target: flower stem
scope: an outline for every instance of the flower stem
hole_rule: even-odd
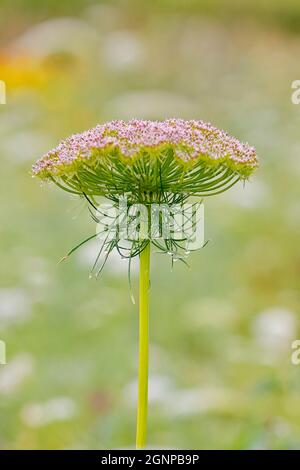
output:
[[[136,441],[136,448],[140,449],[144,448],[146,444],[147,422],[148,394],[148,374],[149,327],[149,298],[150,276],[150,244],[149,242],[140,255],[140,273],[139,296],[139,363],[138,392],[137,418]]]

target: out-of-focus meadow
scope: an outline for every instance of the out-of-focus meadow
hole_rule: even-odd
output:
[[[299,324],[300,304],[300,193],[299,189],[300,167],[300,107],[291,103],[291,82],[300,78],[300,5],[297,0],[258,1],[181,1],[177,0],[137,1],[0,1],[0,77],[7,85],[7,105],[0,105],[1,202],[0,325],[0,338],[7,344],[7,365],[0,367],[0,449],[99,449],[132,447],[134,442],[137,363],[137,308],[130,302],[126,262],[114,255],[97,281],[88,276],[98,246],[90,242],[65,264],[56,263],[67,251],[95,230],[83,202],[31,178],[29,173],[32,162],[64,137],[110,119],[183,117],[207,120],[257,147],[262,166],[248,184],[206,201],[206,247],[190,257],[191,270],[178,263],[171,272],[169,258],[153,254],[151,296],[151,334],[149,446],[164,448],[287,449],[300,448],[300,366],[291,365],[291,341],[300,338]],[[137,267],[133,269],[133,285],[137,296]]]

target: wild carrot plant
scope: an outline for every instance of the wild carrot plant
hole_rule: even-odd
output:
[[[138,120],[109,122],[63,140],[57,147],[46,154],[33,166],[33,175],[52,182],[62,189],[85,199],[92,217],[97,224],[97,231],[70,251],[69,255],[93,238],[99,238],[99,251],[91,271],[99,275],[112,250],[117,250],[122,257],[128,258],[129,276],[131,259],[138,255],[140,260],[139,301],[139,371],[137,417],[136,448],[143,448],[146,444],[148,388],[149,311],[150,263],[151,246],[171,257],[172,262],[179,260],[185,263],[190,252],[203,246],[203,240],[197,245],[195,234],[199,204],[203,198],[224,192],[240,180],[246,180],[258,166],[255,149],[211,125],[201,121],[184,121],[177,118],[164,121],[146,121]],[[99,198],[104,198],[110,202],[110,206],[100,204]],[[183,209],[189,202],[189,211]]]

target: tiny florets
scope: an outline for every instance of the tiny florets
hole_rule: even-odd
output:
[[[167,149],[171,149],[176,157],[184,162],[201,159],[208,164],[214,165],[218,163],[224,164],[242,176],[248,176],[258,165],[255,149],[247,144],[240,141],[221,130],[208,123],[194,120],[187,121],[179,119],[171,119],[164,121],[150,121],[133,119],[127,122],[121,120],[105,123],[80,134],[76,134],[64,140],[55,148],[42,157],[33,167],[33,174],[45,178],[53,176],[67,176],[74,173],[81,165],[94,165],[97,159],[107,155],[112,152],[117,152],[120,157],[131,160],[147,153],[151,155],[162,155]]]

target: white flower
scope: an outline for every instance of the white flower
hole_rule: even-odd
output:
[[[40,427],[56,421],[63,421],[71,419],[77,414],[77,406],[73,400],[68,397],[61,396],[42,403],[37,403],[29,404],[24,406],[21,412],[21,418],[24,424],[31,427]]]
[[[105,37],[105,41],[103,47],[103,51],[105,63],[113,69],[120,70],[131,68],[139,63],[143,57],[143,47],[141,42],[134,32],[126,31],[117,31],[107,34]]]
[[[0,325],[4,327],[11,324],[24,322],[30,316],[31,310],[31,301],[27,293],[24,289],[18,288],[4,288],[0,290]]]
[[[295,338],[296,332],[296,319],[294,313],[287,309],[279,307],[275,307],[264,310],[256,317],[253,324],[253,333],[258,344],[264,349],[272,353],[280,353],[290,349],[292,340]]]
[[[15,392],[23,383],[26,379],[32,375],[34,368],[34,360],[32,356],[28,354],[23,354],[16,357],[12,360],[7,359],[8,363],[0,368],[0,394],[9,395]]]

